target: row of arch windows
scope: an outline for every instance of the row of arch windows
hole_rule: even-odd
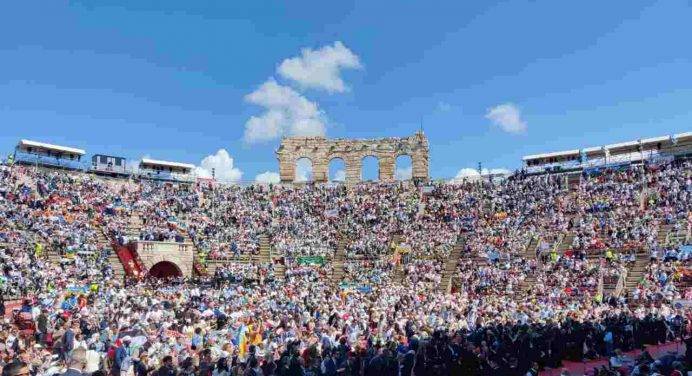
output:
[[[365,156],[361,162],[361,181],[379,181],[379,161],[377,157],[373,156]],[[412,160],[410,156],[406,155],[401,155],[396,158],[394,176],[396,180],[410,180],[412,175]],[[296,161],[295,177],[295,181],[300,182],[310,181],[314,180],[312,164],[310,158],[301,158]],[[328,180],[334,182],[345,181],[346,177],[346,167],[343,158],[334,158],[330,160],[328,168]]]

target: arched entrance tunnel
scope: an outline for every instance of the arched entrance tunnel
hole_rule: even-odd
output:
[[[153,265],[149,271],[149,276],[155,278],[163,278],[180,277],[183,275],[181,269],[174,263],[167,261],[162,261]]]

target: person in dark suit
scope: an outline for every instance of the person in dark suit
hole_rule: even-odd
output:
[[[155,372],[155,376],[176,376],[177,372],[174,366],[173,365],[173,360],[172,356],[168,355],[162,359],[162,364],[160,368]]]
[[[65,354],[69,354],[74,348],[75,332],[72,326],[68,326],[68,327],[62,338],[63,344],[62,348]]]
[[[80,347],[73,350],[69,355],[67,360],[67,364],[68,368],[61,376],[84,376],[83,370],[84,370],[86,363],[86,350]]]

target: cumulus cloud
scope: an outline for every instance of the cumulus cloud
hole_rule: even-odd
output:
[[[151,156],[148,154],[144,154],[140,159],[134,160],[127,160],[126,163],[126,168],[132,173],[139,173],[140,169],[139,168],[140,163],[142,159],[151,159]]]
[[[412,177],[412,167],[399,168],[397,167],[395,171],[395,179],[398,180],[410,180]]]
[[[447,112],[451,110],[452,109],[452,105],[446,102],[441,101],[437,103],[437,108],[436,108],[438,112]]]
[[[313,177],[312,164],[310,160],[306,158],[302,158],[297,161],[296,166],[296,172],[295,181],[300,182],[304,182],[312,180]]]
[[[258,174],[255,179],[255,182],[260,183],[268,184],[271,183],[279,183],[280,179],[280,175],[276,172],[269,171],[265,171],[265,172]]]
[[[488,109],[485,117],[491,121],[495,125],[499,127],[506,132],[516,134],[525,132],[527,129],[527,123],[521,119],[521,111],[517,106],[511,103],[504,103]]]
[[[495,169],[491,169],[489,170],[483,169],[484,172],[482,173],[485,175],[489,174],[492,175],[500,175],[511,174],[511,172],[509,169],[501,168],[497,168]]]
[[[458,171],[457,176],[456,174],[455,179],[461,179],[469,177],[477,177],[481,175],[477,169],[469,168],[462,168],[462,169]]]
[[[479,172],[477,169],[469,168],[463,168],[458,171],[455,177],[450,182],[455,183],[466,181],[471,181],[479,179],[481,176],[492,175],[504,175],[512,173],[510,170],[503,168],[487,169],[483,169]]]
[[[335,181],[339,181],[339,182],[347,180],[346,179],[346,174],[344,170],[339,170],[334,173],[334,177],[330,180]]]
[[[258,89],[244,97],[247,102],[264,108],[265,112],[258,116],[252,116],[245,124],[244,140],[248,143],[258,143],[276,139],[284,135],[295,136],[323,136],[325,132],[325,116],[316,103],[309,100],[291,88],[279,84],[272,78],[263,83]]]
[[[327,45],[319,49],[314,50],[309,48],[302,49],[300,56],[298,56],[286,59],[279,65],[278,70],[279,75],[298,84],[301,88],[310,88],[321,89],[331,93],[348,91],[348,88],[341,77],[341,71],[347,69],[361,69],[362,65],[358,56],[349,49],[340,41],[336,41],[333,45]]]
[[[241,170],[234,166],[234,160],[230,155],[226,149],[219,149],[216,153],[209,155],[204,158],[196,169],[197,175],[201,177],[210,178],[214,176],[216,180],[224,182],[237,182],[241,180],[243,173]]]
[[[127,160],[126,163],[126,169],[132,173],[138,173],[139,171],[139,166],[140,160]]]

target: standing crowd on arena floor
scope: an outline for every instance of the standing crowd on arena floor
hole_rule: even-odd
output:
[[[597,374],[678,375],[690,370],[692,351],[657,359],[645,356],[630,360],[622,352],[672,341],[691,343],[692,310],[679,301],[692,298],[692,290],[687,286],[692,247],[660,233],[689,233],[692,222],[692,163],[685,160],[606,169],[585,175],[572,187],[562,175],[528,176],[518,173],[504,180],[434,184],[430,191],[410,183],[377,183],[354,186],[227,186],[210,183],[176,184],[148,181],[106,179],[78,172],[53,171],[19,166],[2,166],[0,181],[0,318],[0,364],[3,376],[68,374],[175,375],[231,376],[242,375],[537,375],[542,368],[560,369],[562,362],[609,357],[609,366]],[[118,280],[110,264],[111,246],[139,240],[194,243],[203,261],[226,260],[212,275],[190,278]],[[277,278],[274,262],[240,262],[243,256],[260,254],[260,237],[267,236],[285,268],[285,278]],[[606,290],[605,281],[626,280],[623,273],[644,264],[641,279]],[[443,284],[446,263],[460,246],[448,290]],[[330,264],[342,244],[345,255],[344,263]],[[7,312],[9,298],[21,300],[17,312]],[[331,280],[336,268],[344,274],[340,285]],[[303,263],[304,257],[326,262]]]

